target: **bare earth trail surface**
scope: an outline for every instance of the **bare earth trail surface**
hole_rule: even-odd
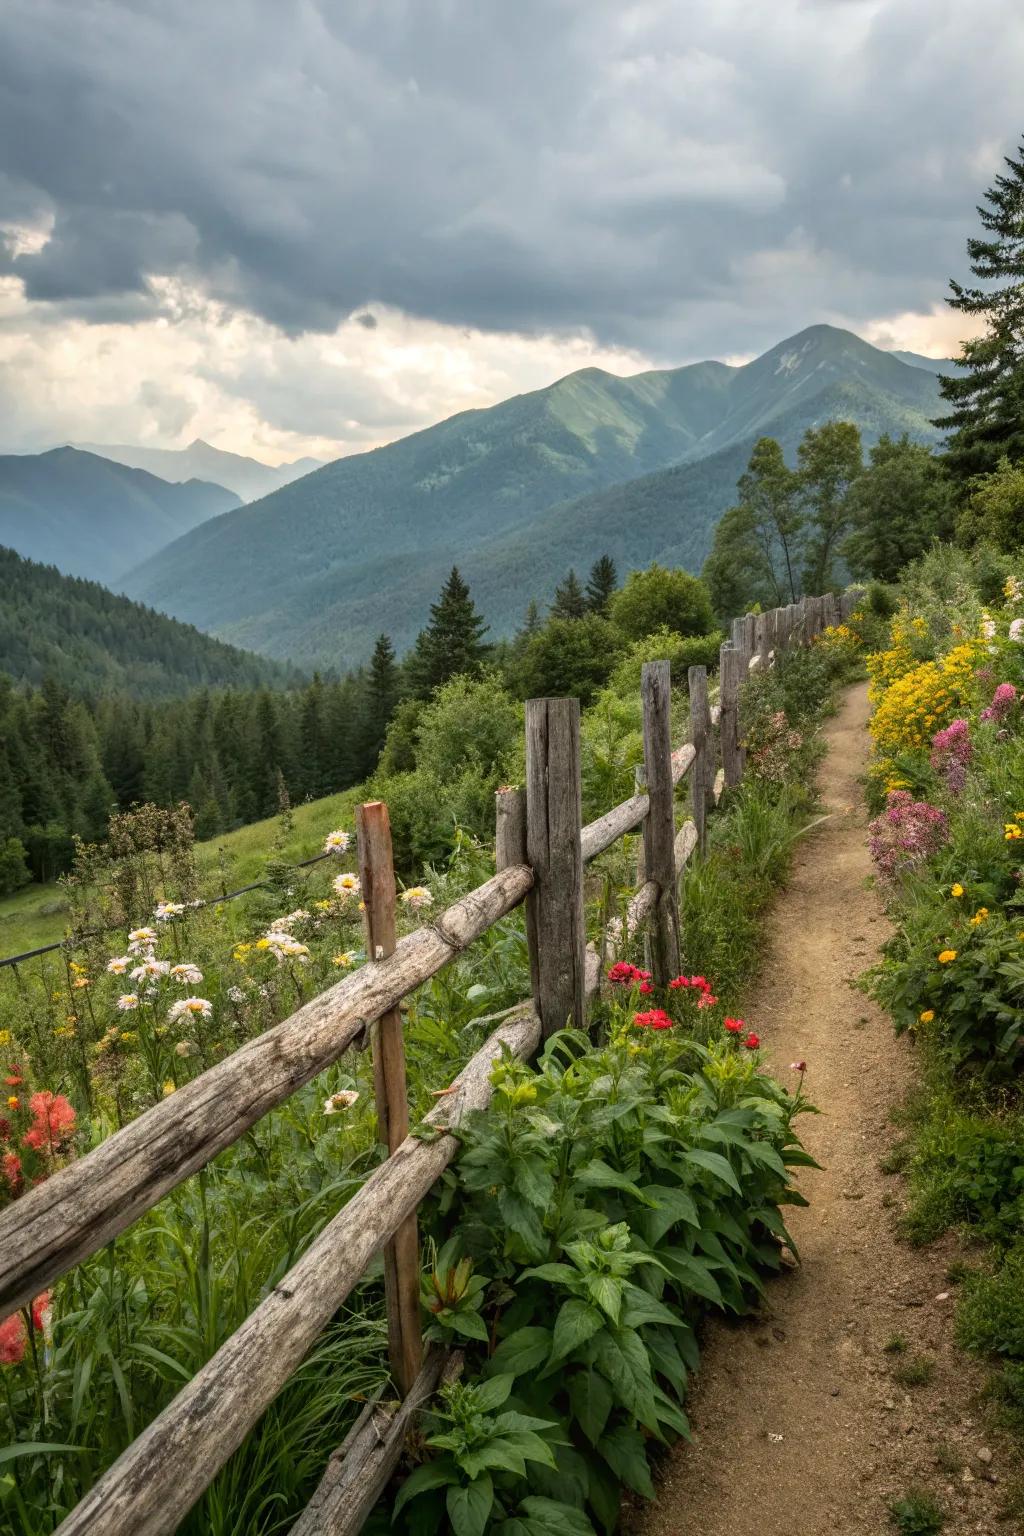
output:
[[[771,914],[761,981],[747,1017],[762,1039],[776,1074],[786,1082],[791,1061],[808,1062],[807,1093],[824,1113],[800,1120],[801,1136],[823,1171],[801,1170],[800,1185],[812,1204],[788,1213],[803,1265],[769,1284],[764,1310],[757,1321],[713,1324],[688,1407],[696,1443],[679,1445],[661,1464],[657,1503],[633,1516],[636,1536],[810,1536],[893,1531],[888,1505],[916,1485],[932,1493],[948,1512],[944,1533],[1007,1533],[1020,1527],[999,1517],[1003,1481],[1014,1473],[1012,1450],[987,1434],[976,1398],[985,1374],[954,1347],[952,1291],[945,1270],[957,1251],[952,1242],[917,1251],[896,1238],[902,1183],[878,1167],[896,1137],[889,1115],[914,1081],[913,1047],[894,1037],[891,1021],[849,984],[874,959],[889,930],[877,894],[864,883],[871,872],[861,785],[868,754],[866,687],[851,688],[826,732],[829,753],[820,770],[819,793],[830,819],[799,842],[792,877]],[[936,1362],[931,1382],[908,1389],[897,1384],[892,1371],[919,1354]],[[893,1335],[903,1335],[909,1348],[898,1356],[883,1348]]]

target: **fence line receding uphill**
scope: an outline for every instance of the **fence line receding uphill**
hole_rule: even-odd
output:
[[[828,595],[733,621],[731,640],[721,649],[718,703],[710,705],[705,667],[689,668],[689,741],[671,751],[669,663],[643,666],[644,789],[586,826],[580,827],[579,701],[535,699],[526,704],[526,787],[497,793],[496,874],[425,926],[394,942],[395,887],[386,807],[378,803],[359,808],[357,828],[369,934],[368,963],[202,1074],[0,1213],[0,1317],[27,1303],[64,1273],[93,1254],[370,1032],[380,1136],[390,1153],[235,1332],[97,1482],[61,1525],[57,1536],[170,1536],[271,1403],[377,1255],[384,1253],[389,1356],[400,1403],[370,1402],[329,1464],[313,1499],[293,1529],[300,1536],[357,1533],[397,1464],[411,1417],[457,1364],[436,1348],[422,1358],[416,1211],[457,1152],[457,1128],[468,1112],[488,1105],[493,1062],[505,1048],[524,1060],[568,1021],[583,1026],[606,960],[646,923],[654,978],[662,986],[681,968],[678,875],[706,837],[707,817],[724,789],[739,784],[744,766],[738,714],[740,681],[788,646],[807,643],[850,611],[855,597]],[[505,1017],[423,1122],[434,1135],[410,1135],[399,1003],[524,900],[533,997]],[[609,924],[600,953],[585,941],[583,875],[585,864],[637,827],[643,827],[642,880],[621,923]],[[689,775],[693,816],[675,829],[675,788]]]

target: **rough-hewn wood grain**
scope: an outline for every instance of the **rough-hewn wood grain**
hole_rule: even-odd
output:
[[[291,1527],[290,1536],[357,1536],[396,1468],[412,1421],[442,1383],[456,1379],[462,1368],[462,1352],[451,1355],[435,1345],[429,1352],[415,1383],[401,1402],[384,1402],[379,1394],[367,1404],[347,1436],[331,1457],[318,1488],[298,1521]]]
[[[528,904],[534,950],[535,1005],[546,1037],[569,1025],[585,1028],[585,934],[582,873],[579,702],[575,699],[537,699],[526,704],[527,854],[535,877]]]
[[[453,905],[430,924],[403,938],[390,958],[347,977],[151,1109],[89,1153],[0,1212],[0,1316],[28,1302],[69,1269],[103,1245],[305,1083],[336,1060],[372,1021],[444,966],[525,897],[534,880],[529,867],[516,866],[503,871]]]
[[[492,1065],[504,1046],[523,1059],[535,1052],[540,1038],[539,1020],[531,1013],[496,1030],[459,1076],[456,1087],[425,1119],[436,1140],[409,1138],[371,1176],[242,1325],[104,1475],[59,1527],[59,1536],[170,1536],[306,1355],[313,1342],[376,1255],[431,1188],[457,1151],[457,1139],[448,1133],[472,1110],[490,1102]]]
[[[500,871],[511,866],[527,864],[526,843],[526,791],[519,787],[505,787],[497,791],[495,797],[495,857],[496,869]]]
[[[665,986],[669,979],[678,975],[680,961],[679,926],[674,855],[675,826],[674,813],[674,788],[671,770],[671,686],[670,667],[667,661],[644,662],[641,680],[645,777],[650,808],[644,822],[644,873],[658,888],[654,920],[650,932],[651,968],[656,986]]]
[[[724,644],[720,653],[721,752],[726,786],[733,787],[741,782],[743,770],[743,758],[740,743],[739,714],[739,689],[747,674],[747,661],[743,652]]]
[[[706,848],[706,830],[708,813],[713,803],[712,796],[715,767],[715,742],[709,705],[707,671],[704,666],[691,666],[688,671],[688,687],[690,711],[690,735],[696,756],[690,782],[692,812],[701,848]]]
[[[403,1396],[410,1391],[421,1369],[423,1352],[419,1295],[420,1267],[417,1217],[415,1211],[403,1222],[383,1251],[389,1358],[393,1379]],[[388,807],[378,800],[356,806],[356,825],[368,964],[377,965],[394,954],[397,940],[396,908],[397,898]],[[374,1086],[379,1138],[393,1155],[409,1133],[409,1109],[402,1015],[397,1005],[383,1013],[371,1028]]]

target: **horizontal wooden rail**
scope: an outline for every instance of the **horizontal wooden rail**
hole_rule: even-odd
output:
[[[57,1529],[60,1536],[170,1536],[289,1379],[323,1329],[402,1221],[417,1207],[455,1155],[459,1143],[447,1130],[456,1128],[471,1110],[485,1107],[490,1100],[492,1064],[505,1048],[524,1060],[533,1054],[540,1041],[540,1022],[533,1013],[499,1026],[458,1076],[454,1090],[424,1120],[437,1136],[432,1141],[410,1136],[374,1173],[317,1237],[294,1266],[163,1411],[107,1471]]]
[[[583,862],[588,862],[603,852],[626,833],[633,830],[642,823],[649,810],[649,796],[645,793],[635,795],[582,828],[581,837]],[[695,757],[695,750],[691,744],[685,743],[672,754],[672,781],[677,785],[691,768]]]
[[[0,1212],[0,1317],[29,1302],[62,1274],[99,1249],[314,1076],[336,1061],[368,1025],[442,968],[525,898],[534,881],[532,871],[524,865],[504,870],[448,908],[435,921],[403,938],[390,958],[359,969],[147,1111],[123,1129]]]
[[[346,1437],[330,1459],[318,1488],[298,1521],[291,1527],[290,1536],[353,1536],[360,1531],[399,1462],[414,1417],[439,1387],[459,1378],[464,1358],[460,1350],[451,1354],[434,1345],[409,1393],[400,1401],[383,1404],[379,1395],[369,1401]]]

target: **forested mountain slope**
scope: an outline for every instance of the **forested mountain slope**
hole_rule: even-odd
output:
[[[869,443],[886,431],[933,442],[939,405],[938,378],[835,328],[815,325],[741,368],[710,362],[622,379],[593,368],[486,410],[468,412],[372,453],[343,458],[260,502],[212,520],[134,571],[126,583],[131,594],[246,646],[302,661],[342,666],[364,659],[376,633],[386,629],[402,650],[422,627],[430,600],[454,558],[469,577],[497,634],[508,631],[538,588],[539,569],[555,581],[567,562],[583,567],[605,549],[627,568],[662,553],[698,569],[754,439],[770,432],[792,449],[806,427],[837,415],[857,422]],[[651,474],[672,467],[670,479],[652,482]]]
[[[123,572],[206,520],[241,504],[237,495],[221,486],[196,480],[174,485],[145,471],[122,466],[97,455],[66,447],[34,455],[0,455],[0,543],[34,560],[57,565],[62,571],[112,584]]]
[[[297,675],[286,666],[240,650],[112,592],[95,582],[63,575],[53,567],[26,560],[12,550],[0,547],[0,671],[19,682],[37,683],[51,677],[78,694],[120,691],[141,699],[162,699],[206,687],[254,688],[263,685],[285,685]]]

